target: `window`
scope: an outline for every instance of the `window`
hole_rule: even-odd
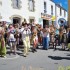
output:
[[[2,2],[0,0],[0,5],[2,5]]]
[[[51,5],[51,15],[53,15],[53,5]]]
[[[60,17],[62,14],[62,9],[60,7]]]
[[[18,0],[16,0],[16,7],[20,6],[19,5]]]
[[[64,17],[66,17],[66,11],[64,9]]]
[[[35,18],[36,17],[30,16],[29,18],[29,22],[32,23],[34,22]]]
[[[30,21],[29,19],[30,23],[34,22],[34,19],[30,19]]]
[[[21,1],[19,0],[12,0],[12,4],[13,8],[17,9],[22,7],[20,5]]]
[[[29,0],[29,11],[34,11],[34,0]]]
[[[46,13],[46,2],[44,2],[44,13]]]

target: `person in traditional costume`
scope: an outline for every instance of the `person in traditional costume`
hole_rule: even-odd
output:
[[[67,29],[67,47],[70,52],[70,25]]]
[[[0,28],[0,56],[5,57],[6,57],[6,49],[4,36],[4,32],[5,32],[3,28],[1,26]]]
[[[38,32],[37,31],[38,37],[38,44],[41,45],[42,45],[42,27],[43,26],[39,25],[37,30]]]
[[[43,30],[43,49],[46,49],[46,51],[49,47],[50,36],[49,33],[50,35],[50,30],[48,26],[47,24]]]
[[[65,50],[66,46],[65,48],[66,42],[66,28],[65,30],[64,26],[61,26],[59,30],[59,41],[62,46],[62,49]]]
[[[64,35],[62,30],[60,30],[59,33],[59,41],[61,45],[63,50],[65,50],[64,38]]]
[[[33,43],[33,44],[32,52],[36,52],[35,51],[37,52],[36,48],[37,48],[38,44],[38,38],[37,33],[37,29],[34,25],[32,32],[31,43]]]
[[[10,48],[11,54],[13,51],[12,50],[14,49],[14,53],[16,56],[16,38],[14,37],[15,31],[15,30],[12,24],[10,24],[8,30],[8,39]]]
[[[15,31],[15,35],[14,35],[16,39],[16,44],[18,50],[19,47],[19,42],[20,36],[18,24],[20,23],[18,23],[14,25]]]
[[[28,27],[27,23],[23,23],[25,22],[21,23],[23,24],[23,27],[21,29],[21,33],[24,46],[24,54],[23,54],[25,58],[29,53],[30,45],[30,37],[31,31]]]

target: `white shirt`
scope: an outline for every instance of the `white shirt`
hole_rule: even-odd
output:
[[[43,33],[42,31],[42,35],[43,37],[50,37],[49,31],[50,32],[50,29],[49,28],[46,28],[47,31]],[[48,32],[47,32],[48,31]]]
[[[21,28],[22,39],[24,40],[25,38],[31,34],[31,33],[30,29],[25,30],[24,28]]]
[[[49,35],[50,29],[48,28],[45,29],[49,32],[47,32],[47,37],[50,37],[50,33]]]
[[[10,33],[9,38],[9,41],[16,41],[16,40],[13,33]],[[8,31],[10,32],[10,30]]]

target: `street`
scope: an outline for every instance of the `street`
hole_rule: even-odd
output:
[[[55,51],[52,49],[44,50],[40,49],[36,50],[38,51],[34,53],[30,52],[29,51],[29,55],[27,57],[23,57],[23,52],[19,51],[21,50],[17,51],[17,55],[12,55],[14,54],[9,55],[7,52],[7,58],[1,58],[0,56],[0,70],[66,70],[66,68],[70,66],[70,51],[64,51],[60,50],[61,48],[62,47],[57,47],[60,48]]]

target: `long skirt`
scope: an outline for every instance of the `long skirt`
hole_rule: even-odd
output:
[[[38,37],[38,41],[41,45],[42,43],[42,36]]]
[[[4,42],[3,44],[0,40],[0,54],[1,56],[5,56],[6,54],[6,48],[4,43],[6,42],[4,40]]]

